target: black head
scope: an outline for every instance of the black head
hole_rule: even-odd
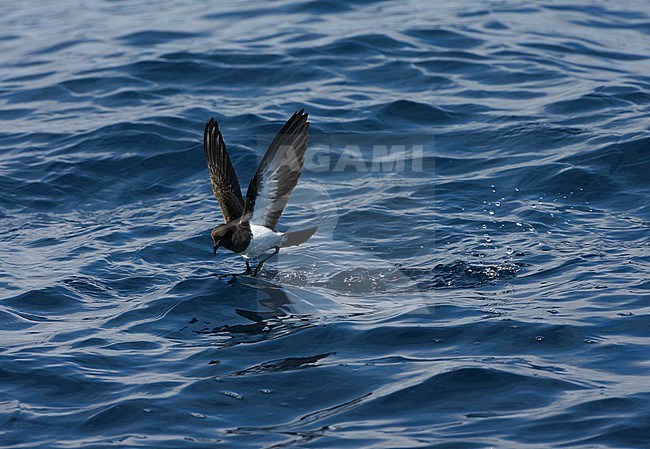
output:
[[[216,227],[212,230],[211,234],[213,241],[213,251],[215,255],[218,248],[226,244],[230,243],[232,234],[234,230],[233,226],[229,226],[225,224],[223,224]]]

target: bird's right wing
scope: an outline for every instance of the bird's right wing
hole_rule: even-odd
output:
[[[204,150],[206,157],[212,187],[214,194],[220,205],[225,222],[227,223],[242,216],[244,211],[244,203],[239,182],[235,171],[228,155],[227,150],[217,123],[214,118],[212,118],[206,125],[204,135]]]

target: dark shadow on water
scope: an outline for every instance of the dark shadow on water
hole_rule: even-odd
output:
[[[252,374],[258,374],[274,372],[282,372],[305,368],[312,366],[322,359],[334,354],[333,352],[331,352],[305,357],[293,357],[271,361],[242,370],[233,373],[232,376],[240,376]]]

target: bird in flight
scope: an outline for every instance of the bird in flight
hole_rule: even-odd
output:
[[[242,255],[246,263],[246,274],[257,275],[265,262],[280,252],[280,248],[298,245],[308,240],[316,231],[317,227],[299,231],[283,233],[275,230],[277,223],[302,172],[307,145],[309,124],[308,115],[303,109],[292,116],[281,129],[270,145],[250,183],[244,201],[238,179],[229,157],[222,135],[214,118],[206,124],[204,136],[204,148],[213,192],[219,203],[225,223],[214,228],[211,233],[214,255],[220,246]],[[249,262],[252,259],[259,259],[258,263],[253,271]],[[271,255],[266,253],[272,249]]]

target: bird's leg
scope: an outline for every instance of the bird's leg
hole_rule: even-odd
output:
[[[237,277],[235,276],[246,275],[250,275],[252,271],[252,269],[248,260],[244,259],[246,264],[246,271],[242,273],[233,273],[221,274],[217,277],[222,278],[230,276]]]
[[[264,263],[272,257],[278,254],[281,248],[276,246],[274,252],[265,258],[261,260],[260,261],[253,272],[252,276],[255,278],[261,269]]]

